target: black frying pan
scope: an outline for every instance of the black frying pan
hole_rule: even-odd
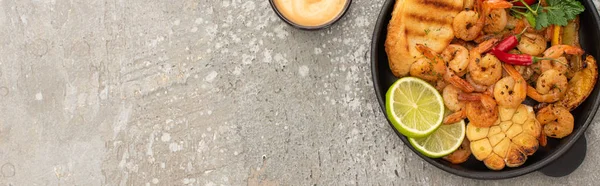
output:
[[[599,90],[600,92],[600,81],[598,81],[594,90],[587,100],[580,105],[577,109],[572,112],[575,119],[575,124],[573,133],[567,137],[559,140],[549,138],[547,147],[541,147],[534,155],[529,157],[525,164],[516,168],[506,168],[500,171],[494,171],[490,170],[481,162],[472,157],[465,163],[458,165],[454,165],[444,160],[428,158],[414,149],[403,135],[396,131],[398,136],[410,149],[421,157],[426,161],[443,170],[459,176],[477,179],[502,179],[520,176],[530,173],[534,171],[539,171],[549,176],[558,177],[567,175],[574,171],[584,160],[587,148],[584,133],[592,121],[600,103]],[[395,0],[387,0],[383,6],[374,30],[371,49],[372,71],[374,86],[380,106],[385,115],[385,95],[387,90],[397,79],[392,73],[389,68],[388,59],[384,48],[384,44],[387,33],[387,27],[392,13]],[[600,57],[600,47],[597,42],[600,41],[600,18],[592,0],[581,0],[586,9],[580,16],[581,25],[580,30],[580,40],[582,48],[589,54],[597,58]]]

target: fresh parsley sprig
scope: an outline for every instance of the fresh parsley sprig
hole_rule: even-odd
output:
[[[585,9],[583,5],[579,1],[575,0],[547,0],[548,6],[544,7],[537,3],[530,6],[525,3],[521,0],[518,0],[524,3],[524,6],[515,6],[511,9],[514,14],[525,17],[531,25],[535,25],[535,28],[539,30],[545,27],[552,25],[566,26],[568,23],[568,21],[575,19],[577,15],[581,14]],[[526,12],[522,12],[521,9],[526,9]]]

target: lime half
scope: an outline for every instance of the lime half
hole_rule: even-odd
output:
[[[429,157],[434,158],[439,158],[447,155],[453,152],[459,148],[464,139],[466,129],[464,120],[453,124],[447,125],[443,125],[436,130],[435,132],[428,136],[423,138],[408,138],[409,141],[414,148],[423,154]]]
[[[434,132],[442,123],[444,115],[444,105],[442,97],[436,89],[426,82],[420,79],[412,77],[405,77],[396,81],[388,90],[386,97],[386,109],[388,118],[396,129],[405,136],[413,138],[420,138],[425,137]]]

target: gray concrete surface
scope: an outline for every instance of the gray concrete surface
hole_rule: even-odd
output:
[[[383,0],[355,0],[350,11],[340,22],[329,29],[313,32],[300,31],[286,25],[276,17],[265,0],[183,0],[179,1],[157,0],[0,0],[0,185],[256,185],[448,185],[594,185],[600,181],[598,173],[600,129],[597,118],[587,132],[589,152],[582,167],[567,178],[550,178],[537,172],[514,179],[490,182],[465,179],[444,172],[426,163],[405,147],[387,123],[377,104],[372,85],[368,56],[371,33]]]

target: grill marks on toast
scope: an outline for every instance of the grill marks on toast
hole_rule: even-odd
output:
[[[405,16],[407,16],[407,18],[412,19],[421,23],[426,23],[440,25],[448,24],[452,24],[452,19],[441,18],[429,16],[422,15],[414,13],[409,13]]]
[[[458,3],[446,0],[408,0],[406,3],[408,6],[405,11],[405,15],[407,19],[412,19],[421,23],[427,24],[427,23],[439,25],[451,25],[453,20],[454,15],[463,10],[462,3]],[[412,1],[413,4],[409,3]]]
[[[405,30],[406,34],[410,37],[416,36],[420,37],[427,36],[436,32],[453,32],[451,29],[452,22],[452,18],[426,16],[421,14],[407,13],[405,20],[406,25]],[[430,36],[434,36],[440,33],[435,34]]]
[[[448,42],[454,37],[452,27],[453,17],[463,9],[462,1],[446,0],[406,0],[404,13],[405,35],[409,45],[409,50],[412,56],[418,56],[421,54],[412,47],[417,43],[428,44],[434,51],[439,52],[444,49]]]
[[[439,0],[416,0],[416,3],[427,5],[432,8],[434,8],[443,11],[461,11],[463,8],[461,3],[461,6],[457,6],[452,4],[447,1]]]

